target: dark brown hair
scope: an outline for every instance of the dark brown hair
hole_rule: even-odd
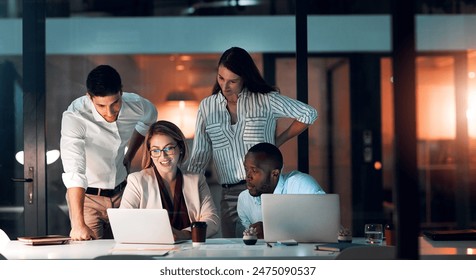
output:
[[[224,52],[221,57],[219,61],[218,66],[223,66],[235,74],[241,77],[243,81],[243,86],[253,93],[268,93],[274,91],[278,89],[270,85],[264,80],[252,58],[249,53],[245,50],[241,48],[237,47],[232,47]],[[217,80],[212,90],[212,94],[216,94],[221,90]]]
[[[112,67],[108,65],[100,65],[95,68],[89,73],[86,81],[87,91],[92,97],[97,96],[103,97],[106,96],[114,95],[122,90],[122,85],[121,78],[118,72]]]

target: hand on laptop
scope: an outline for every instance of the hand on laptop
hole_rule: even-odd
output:
[[[252,224],[249,226],[255,228],[255,231],[256,229],[258,239],[263,239],[264,237],[263,227],[263,223],[262,222],[259,222]]]
[[[174,239],[175,240],[187,240],[191,239],[191,232],[186,230],[178,230],[174,228],[172,228]]]

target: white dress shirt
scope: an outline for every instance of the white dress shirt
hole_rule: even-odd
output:
[[[276,194],[325,194],[324,190],[320,186],[314,178],[308,174],[297,171],[293,171],[286,174],[280,174],[278,183],[273,193]],[[241,192],[238,198],[237,210],[241,222],[244,227],[247,228],[252,224],[262,221],[261,196],[255,197],[250,195],[248,190]]]
[[[150,126],[157,120],[157,111],[154,105],[137,94],[124,92],[122,96],[122,105],[117,120],[111,123],[107,122],[96,110],[90,98],[85,95],[74,100],[63,114],[62,121],[60,148],[64,171],[62,178],[66,188],[80,186],[84,188],[91,187],[105,189],[112,189],[127,178],[127,172],[123,162],[126,147],[134,131],[137,130],[141,135],[145,135]]]
[[[317,119],[317,111],[312,107],[304,103],[275,92],[267,94],[251,93],[245,89],[238,95],[237,110],[238,121],[232,128],[230,115],[227,109],[227,101],[221,92],[207,97],[201,101],[198,112],[192,153],[187,170],[196,173],[204,173],[213,152],[213,158],[217,171],[220,184],[233,184],[245,179],[246,175],[243,165],[244,158],[249,148],[261,142],[275,143],[277,118],[292,118],[306,124],[311,124]]]

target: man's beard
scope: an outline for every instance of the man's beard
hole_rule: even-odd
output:
[[[265,182],[259,190],[258,190],[255,185],[253,190],[256,192],[252,193],[250,191],[250,195],[254,197],[258,197],[262,195],[260,194],[267,193],[272,193],[271,189],[272,190],[269,180]]]

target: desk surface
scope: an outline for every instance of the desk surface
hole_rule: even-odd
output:
[[[219,239],[208,239],[206,243],[198,247],[194,247],[190,241],[175,245],[122,244],[119,244],[112,240],[75,241],[68,244],[60,245],[53,245],[33,246],[24,244],[18,241],[12,241],[0,252],[8,259],[92,259],[99,256],[114,254],[127,254],[148,255],[157,256],[157,258],[174,259],[268,259],[334,259],[337,253],[314,250],[314,243],[304,244],[302,243],[296,246],[276,246],[274,243],[272,248],[269,248],[263,240],[259,240],[256,245],[245,245],[240,238],[232,239]]]
[[[92,259],[101,255],[122,254],[150,255],[165,259],[253,259],[307,259],[326,260],[335,258],[338,253],[314,250],[315,243],[301,243],[296,246],[276,246],[274,243],[271,249],[260,239],[256,245],[249,246],[244,244],[240,238],[227,239],[219,238],[217,239],[208,239],[205,245],[198,247],[193,247],[190,241],[176,245],[119,244],[112,240],[74,241],[69,244],[36,246],[27,245],[17,241],[11,241],[0,249],[0,253],[8,259]],[[433,241],[421,236],[419,241],[421,259],[476,259],[476,241]],[[354,243],[363,243],[363,238],[354,238]]]
[[[434,259],[476,259],[476,241],[434,241],[426,237],[420,237],[419,241],[420,249],[420,258],[429,260]]]

